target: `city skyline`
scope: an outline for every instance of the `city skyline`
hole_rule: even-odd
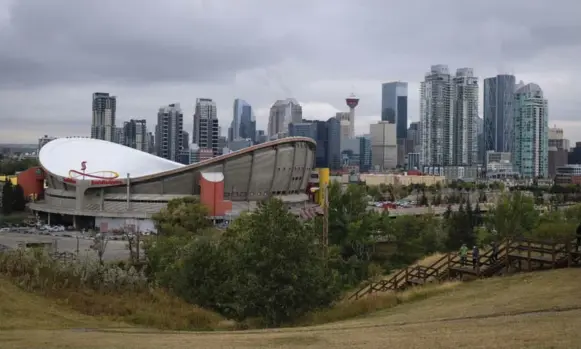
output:
[[[302,106],[304,118],[324,120],[346,110],[343,98],[352,92],[362,99],[357,111],[356,134],[366,133],[369,124],[381,120],[381,83],[400,80],[408,83],[408,123],[419,120],[419,85],[426,67],[436,64],[474,68],[479,78],[479,115],[482,116],[483,79],[504,73],[513,74],[518,79],[539,84],[550,104],[549,122],[567,130],[567,137],[573,140],[581,139],[580,103],[576,97],[581,91],[576,81],[581,78],[581,69],[574,61],[581,44],[576,22],[581,3],[563,1],[560,6],[542,3],[535,7],[523,6],[523,1],[470,4],[448,3],[418,7],[412,4],[391,6],[387,12],[394,14],[394,20],[385,21],[385,6],[378,3],[362,8],[352,4],[339,4],[328,1],[314,1],[301,10],[302,25],[296,28],[294,21],[278,21],[276,26],[267,20],[264,25],[278,28],[266,34],[241,30],[236,23],[249,22],[258,13],[276,12],[279,5],[274,3],[259,7],[249,4],[240,10],[235,3],[229,7],[238,14],[234,19],[217,4],[207,3],[203,9],[187,2],[176,1],[167,15],[169,20],[181,25],[159,30],[149,25],[165,7],[157,4],[144,8],[132,1],[116,6],[117,11],[109,11],[107,6],[69,4],[65,9],[57,2],[50,5],[23,0],[7,5],[0,0],[0,25],[7,28],[0,37],[0,72],[3,77],[0,95],[0,138],[9,143],[31,143],[44,133],[56,136],[87,135],[90,128],[90,95],[97,91],[106,91],[117,97],[116,123],[134,118],[144,119],[154,126],[158,107],[172,101],[180,102],[185,115],[185,128],[189,130],[196,98],[207,96],[216,101],[223,136],[230,125],[233,99],[242,98],[253,106],[258,129],[266,129],[269,108],[277,99],[296,98]],[[397,53],[382,44],[385,33],[404,27],[409,33],[389,46],[398,47]],[[446,24],[433,27],[417,24],[426,22],[438,11],[444,11],[449,18]],[[144,18],[129,30],[122,27],[125,10]],[[182,33],[191,32],[193,25],[208,32],[203,41]],[[465,25],[465,18],[470,18],[470,31],[454,30]],[[99,25],[105,15],[111,24],[106,29]],[[96,44],[88,53],[83,50],[87,41]],[[348,27],[338,25],[346,20],[353,24]],[[318,14],[327,13],[324,24]],[[347,40],[354,49],[345,50]],[[228,55],[226,47],[232,59],[216,59]],[[279,45],[282,40],[288,44],[284,49]],[[115,38],[118,32],[123,32],[123,38]],[[59,23],[66,24],[68,29],[61,29]],[[329,5],[336,10],[328,14]],[[58,37],[71,39],[58,42]],[[160,57],[148,52],[160,52]]]

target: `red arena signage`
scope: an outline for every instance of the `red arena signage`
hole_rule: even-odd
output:
[[[123,181],[119,180],[91,180],[91,185],[118,185],[123,184]]]

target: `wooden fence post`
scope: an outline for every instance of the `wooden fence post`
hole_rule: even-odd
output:
[[[531,258],[531,248],[532,248],[530,240],[527,240],[527,267],[529,272],[532,271]]]

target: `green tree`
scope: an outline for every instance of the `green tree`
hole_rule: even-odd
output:
[[[174,199],[168,202],[167,207],[163,209],[158,213],[154,214],[152,218],[160,235],[182,235],[201,234],[207,231],[213,225],[208,218],[208,209],[194,197],[183,197],[185,198]]]
[[[333,182],[328,186],[329,200],[329,243],[333,245],[341,245],[339,246],[349,245],[347,239],[349,232],[349,223],[360,221],[367,212],[367,195],[364,187],[359,185],[351,184],[344,191],[339,183]]]
[[[280,200],[273,199],[253,213],[236,222],[228,231],[225,237],[227,249],[235,262],[232,266],[233,282],[237,288],[234,300],[235,308],[239,318],[261,317],[270,325],[279,325],[295,318],[311,310],[329,305],[338,297],[339,288],[335,282],[335,278],[321,252],[318,234],[302,225],[295,216],[291,214]]]
[[[23,188],[18,183],[13,189],[13,210],[21,212],[25,210],[26,208],[26,199],[25,197]]]
[[[538,225],[539,219],[539,214],[534,205],[534,199],[518,191],[510,193],[504,193],[497,201],[495,207],[490,210],[487,216],[487,225],[490,230],[495,230],[500,238],[517,237],[522,237],[526,233],[531,231]]]
[[[14,188],[10,180],[6,181],[2,189],[2,211],[5,215],[9,215],[12,212],[14,203],[14,192],[13,188]]]
[[[474,223],[471,221],[473,213],[468,202],[466,209],[463,204],[460,204],[457,212],[455,212],[446,220],[445,224],[447,228],[447,238],[446,247],[450,250],[457,250],[464,242],[468,245],[472,245],[476,242],[476,238],[474,230]]]

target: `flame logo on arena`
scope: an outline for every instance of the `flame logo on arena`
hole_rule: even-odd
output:
[[[69,170],[69,178],[74,179],[83,179],[83,180],[87,178],[91,179],[106,180],[111,180],[115,179],[119,177],[118,173],[114,171],[98,171],[87,173],[87,161],[82,161],[80,171],[73,169]]]

